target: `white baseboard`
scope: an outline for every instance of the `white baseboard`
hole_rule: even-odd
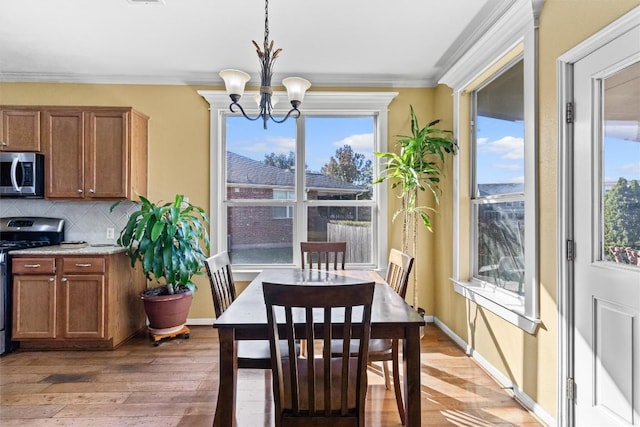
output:
[[[547,412],[533,399],[525,393],[514,383],[498,369],[490,363],[481,355],[460,337],[449,328],[439,318],[434,318],[434,323],[448,336],[471,357],[481,365],[502,387],[511,389],[516,400],[538,417],[540,421],[544,423],[548,426],[557,426],[557,420]]]

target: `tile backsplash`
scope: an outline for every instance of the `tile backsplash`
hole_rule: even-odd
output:
[[[101,202],[79,201],[54,201],[39,199],[0,199],[0,217],[19,216],[32,216],[61,218],[65,220],[65,241],[85,241],[92,244],[99,243],[115,243],[120,232],[125,226],[129,216],[137,208],[134,203],[126,201],[120,203],[111,213],[110,209],[114,202],[110,201]],[[107,228],[114,228],[115,234],[114,239],[107,239]]]

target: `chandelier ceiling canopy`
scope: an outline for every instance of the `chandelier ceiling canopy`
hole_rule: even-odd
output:
[[[265,0],[265,22],[264,41],[262,47],[253,40],[260,63],[260,91],[254,98],[258,104],[259,111],[257,116],[253,117],[248,116],[239,101],[243,94],[246,84],[250,79],[250,75],[243,71],[231,69],[222,70],[219,74],[225,83],[226,90],[231,99],[230,112],[236,112],[235,107],[248,119],[254,121],[262,118],[264,129],[267,129],[267,123],[269,119],[277,123],[282,123],[290,117],[298,118],[300,114],[299,107],[303,100],[305,93],[312,84],[307,80],[299,77],[287,77],[281,81],[287,90],[287,95],[292,107],[282,119],[277,119],[272,115],[274,107],[278,101],[277,97],[273,95],[273,91],[271,85],[273,64],[282,51],[281,47],[274,50],[274,42],[269,40],[268,0]]]

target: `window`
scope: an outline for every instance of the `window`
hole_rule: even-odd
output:
[[[455,178],[453,275],[452,280],[455,291],[529,333],[535,333],[539,324],[539,299],[537,229],[537,175],[536,168],[537,120],[537,31],[535,22],[540,12],[541,3],[516,2],[489,28],[439,80],[454,90],[454,122],[460,150],[454,161]]]
[[[520,296],[524,296],[524,224],[525,220],[524,179],[524,85],[523,62],[520,57],[514,64],[510,64],[485,84],[471,93],[473,156],[471,164],[472,190],[470,196],[472,233],[471,254],[474,278]]]
[[[277,206],[272,208],[273,216],[274,219],[293,219],[293,206]],[[274,189],[273,192],[273,200],[295,200],[295,192],[293,191],[280,190]]]
[[[389,103],[397,93],[349,93],[311,92],[306,95],[301,117],[296,120],[290,119],[281,124],[270,122],[266,131],[261,124],[230,113],[226,93],[215,91],[200,91],[201,95],[211,103],[211,165],[211,212],[220,212],[211,230],[213,251],[228,250],[239,280],[250,280],[257,270],[271,267],[299,265],[299,241],[347,241],[347,265],[374,268],[386,266],[386,188],[382,185],[371,185],[379,169],[379,161],[372,152],[386,150],[386,116]]]

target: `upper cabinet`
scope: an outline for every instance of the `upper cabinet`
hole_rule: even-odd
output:
[[[41,129],[40,125],[41,115],[40,111],[36,109],[8,109],[0,108],[0,150],[10,152],[39,152],[41,149]]]
[[[83,107],[48,107],[43,110],[43,130],[42,135],[46,166],[46,198],[55,199],[137,199],[138,195],[147,196],[147,152],[148,118],[131,108]]]

